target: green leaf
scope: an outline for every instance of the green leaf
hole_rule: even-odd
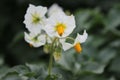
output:
[[[105,66],[105,64],[101,64],[97,62],[89,61],[85,63],[83,63],[82,70],[82,71],[95,73],[98,74],[103,73]]]
[[[120,8],[118,7],[113,7],[109,12],[109,13],[105,22],[105,26],[106,26],[104,30],[104,32],[108,31],[112,31],[111,32],[116,34],[116,35],[120,36],[120,32],[117,28],[120,24]]]
[[[0,55],[0,66],[4,64],[4,56],[2,55]]]
[[[26,63],[26,66],[29,67],[30,71],[36,74],[33,74],[36,76],[34,77],[39,77],[40,76],[45,77],[47,74],[46,69],[45,71],[46,67],[45,64],[41,63],[35,64],[30,64]]]
[[[9,67],[5,66],[0,66],[0,79],[6,75],[8,73]]]
[[[9,72],[16,72],[21,75],[23,75],[29,72],[30,72],[29,68],[25,67],[27,66],[21,65],[17,65],[19,66],[16,66],[10,69]]]
[[[116,51],[113,49],[109,47],[107,48],[106,48],[100,51],[99,56],[98,54],[98,58],[100,61],[101,62],[105,64],[106,64],[112,59],[116,56]]]
[[[120,66],[119,61],[120,63],[120,57],[118,55],[112,62],[109,68],[110,71],[116,72],[120,72]]]

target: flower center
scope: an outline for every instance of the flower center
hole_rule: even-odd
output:
[[[75,52],[79,52],[78,53],[82,51],[82,49],[80,43],[76,43],[74,46],[74,49],[77,51]]]
[[[36,36],[32,38],[32,41],[36,42],[38,40],[38,36]]]
[[[57,32],[60,36],[62,36],[65,30],[66,26],[63,24],[57,24],[57,26],[55,28]]]
[[[38,14],[36,13],[32,15],[32,23],[36,24],[39,23],[40,19]]]

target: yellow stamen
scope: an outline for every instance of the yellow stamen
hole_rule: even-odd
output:
[[[57,27],[57,31],[60,36],[62,36],[62,35],[64,32],[64,28],[62,26],[58,26],[60,27]]]
[[[76,52],[80,53],[82,50],[80,43],[76,43],[74,47],[76,51]]]
[[[56,29],[56,30],[60,36],[62,36],[65,30],[65,28],[66,28],[64,24],[58,24],[55,29]]]

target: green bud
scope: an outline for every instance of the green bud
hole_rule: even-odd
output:
[[[44,46],[43,51],[48,54],[49,53],[50,45],[51,44],[47,44],[45,45]]]
[[[61,59],[61,52],[59,52],[55,51],[53,54],[55,61],[57,61]]]

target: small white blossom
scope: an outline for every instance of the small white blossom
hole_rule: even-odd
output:
[[[37,34],[41,32],[42,27],[44,26],[45,17],[46,11],[47,13],[47,8],[45,7],[39,6],[35,6],[31,4],[30,4],[25,15],[25,17],[24,24],[25,24],[27,29],[31,32],[33,32]]]
[[[39,47],[45,44],[46,40],[45,35],[43,34],[38,35],[37,33],[37,35],[33,33],[26,34],[28,33],[24,32],[25,36],[24,38],[26,42],[33,46],[34,47]]]
[[[50,37],[57,37],[61,38],[62,37],[66,37],[70,34],[71,34],[74,29],[76,25],[75,24],[75,19],[73,15],[69,16],[66,15],[61,13],[61,12],[57,13],[56,13],[51,16],[49,16],[51,17],[47,19],[47,24],[46,22],[45,30]]]
[[[87,35],[86,31],[85,29],[83,35],[77,34],[77,36],[74,43],[74,48],[76,51],[76,52],[80,53],[82,50],[81,43],[84,43],[86,40],[88,36],[88,33]]]
[[[64,52],[65,51],[71,48],[72,47],[74,47],[77,52],[81,52],[82,49],[80,44],[85,42],[88,36],[88,33],[87,35],[86,31],[85,29],[83,35],[81,35],[78,33],[76,38],[73,44],[71,44],[64,41],[66,40],[61,40],[61,43],[63,47]]]

